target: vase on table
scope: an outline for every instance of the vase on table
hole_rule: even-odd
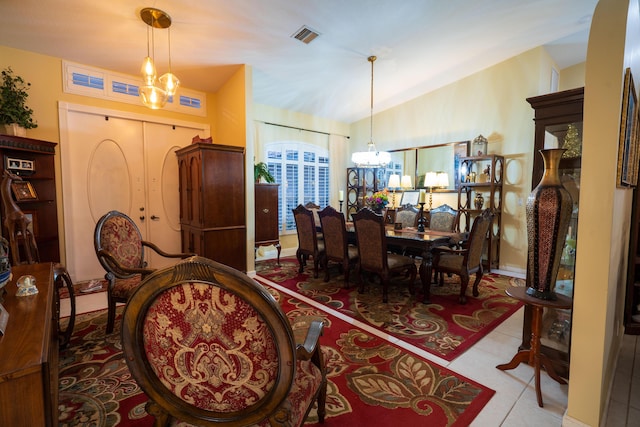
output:
[[[528,197],[526,209],[528,245],[527,280],[527,295],[546,300],[553,300],[557,299],[554,289],[560,262],[571,216],[573,204],[571,196],[561,183],[559,172],[559,162],[566,149],[544,149],[539,151],[544,161],[544,172],[541,180]]]

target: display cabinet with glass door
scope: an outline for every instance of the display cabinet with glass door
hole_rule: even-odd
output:
[[[579,206],[584,87],[528,98],[526,99],[534,110],[535,131],[534,142],[534,159],[532,179],[532,189],[537,186],[544,172],[544,161],[538,150],[552,148],[565,148],[566,150],[560,162],[559,171],[562,183],[572,196],[573,210],[560,263],[560,267],[554,289],[555,292],[573,298]],[[544,308],[541,336],[541,350],[551,361],[556,371],[561,376],[568,379],[571,338],[572,309],[563,310]],[[526,305],[523,329],[523,341],[520,349],[529,349],[531,344],[532,309]]]

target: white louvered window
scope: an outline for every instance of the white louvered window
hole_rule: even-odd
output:
[[[268,169],[274,177],[279,186],[279,203],[280,231],[284,234],[293,233],[296,229],[292,210],[299,204],[304,204],[312,202],[322,207],[327,206],[329,202],[329,158],[327,149],[309,144],[288,142],[267,143],[266,149]]]

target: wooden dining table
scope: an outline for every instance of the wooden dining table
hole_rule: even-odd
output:
[[[432,265],[433,254],[432,252],[434,247],[447,245],[452,241],[461,241],[461,233],[437,231],[426,229],[423,233],[412,227],[397,229],[391,224],[385,226],[387,245],[418,249],[421,253],[422,260],[419,269],[419,275],[421,280],[423,292],[422,302],[426,304],[430,303],[430,292],[431,278],[433,274]],[[346,227],[349,237],[355,244],[355,230],[353,222],[347,222]]]

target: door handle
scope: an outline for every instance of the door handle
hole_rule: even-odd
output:
[[[153,215],[149,218],[152,220],[157,221],[161,218],[160,217]]]

